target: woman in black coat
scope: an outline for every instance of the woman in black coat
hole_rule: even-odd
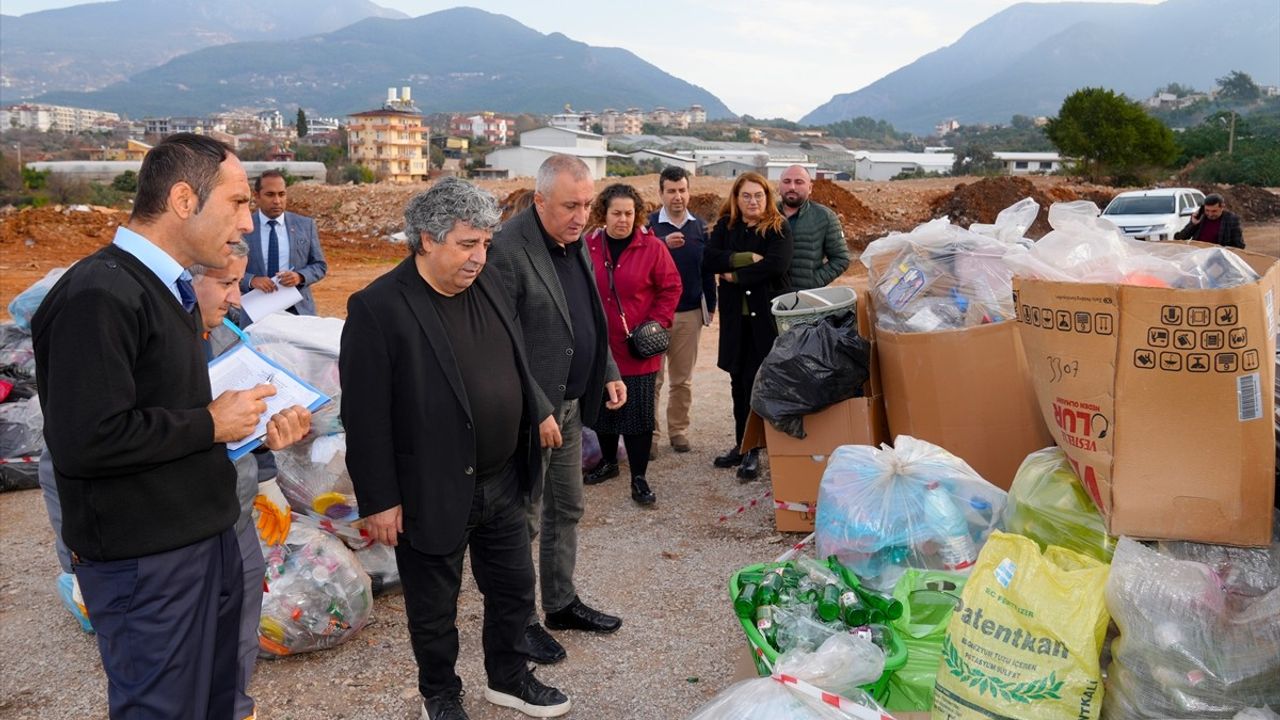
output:
[[[738,475],[741,480],[754,480],[758,475],[758,449],[753,449],[744,455],[739,451],[750,406],[752,388],[758,368],[771,349],[777,333],[771,310],[771,299],[790,290],[789,272],[793,249],[792,235],[789,225],[779,210],[774,190],[765,178],[753,171],[739,175],[706,244],[703,266],[719,276],[720,335],[717,365],[730,374],[735,426],[735,446],[714,460],[715,467],[725,468],[739,466]]]

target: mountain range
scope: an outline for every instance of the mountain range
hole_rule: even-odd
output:
[[[1065,96],[1082,87],[1107,87],[1136,99],[1150,96],[1156,89],[1173,81],[1205,91],[1234,69],[1250,73],[1257,84],[1280,84],[1280,3],[1275,0],[1170,0],[1156,5],[1093,3],[1023,3],[1014,5],[971,28],[954,44],[934,51],[857,91],[837,95],[800,119],[803,124],[823,124],[860,116],[887,120],[898,129],[927,134],[938,123],[951,117],[965,124],[1007,122],[1013,114],[1056,116]]]
[[[405,18],[405,14],[378,6],[369,0],[327,0],[321,4],[305,0],[274,0],[270,2],[234,0],[206,3],[193,0],[115,0],[42,11],[19,16],[0,15],[0,73],[5,78],[0,95],[6,102],[55,90],[94,90],[122,80],[188,52],[210,46],[269,38],[291,39],[339,29],[368,17]]]
[[[427,113],[479,108],[508,112],[556,113],[568,104],[587,109],[667,106],[674,109],[700,103],[710,119],[734,116],[712,93],[672,76],[624,49],[589,46],[558,33],[541,34],[506,16],[469,8],[455,8],[408,19],[367,18],[335,31],[291,39],[260,40],[219,45],[188,53],[93,92],[50,92],[40,101],[125,112],[134,117],[152,114],[190,115],[243,107],[302,107],[323,115],[340,115],[379,106],[388,87],[411,86],[420,109]]]

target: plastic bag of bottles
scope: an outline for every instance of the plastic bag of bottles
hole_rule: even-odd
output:
[[[889,710],[924,711],[931,710],[938,667],[941,661],[943,639],[955,608],[960,604],[961,594],[968,578],[962,574],[939,571],[908,569],[893,589],[893,597],[903,604],[903,615],[891,623],[907,651],[907,662],[891,675],[889,681],[889,695],[885,705]]]
[[[1103,696],[1100,656],[1109,618],[1102,596],[1109,568],[1096,559],[1055,546],[1042,553],[1034,541],[1019,535],[997,532],[988,540],[962,593],[962,603],[952,614],[943,643],[934,696],[933,719],[944,720],[1014,717],[1024,720],[1057,720],[1064,718],[1096,720],[1101,717]]]
[[[1237,255],[1221,247],[1206,248],[1177,243],[1156,243],[1140,241],[1123,236],[1111,222],[1100,217],[1097,206],[1087,201],[1056,203],[1049,208],[1048,219],[1053,229],[1026,252],[1008,258],[1017,275],[1056,281],[1124,284],[1163,288],[1194,289],[1216,289],[1234,287],[1258,281],[1259,275]]]
[[[274,452],[278,468],[278,484],[293,508],[319,518],[326,518],[336,523],[352,523],[359,518],[354,490],[345,459],[345,434],[339,433],[308,438],[285,449]]]
[[[1157,718],[1227,718],[1248,707],[1280,706],[1280,521],[1273,522],[1274,543],[1268,548],[1254,549],[1181,542],[1163,542],[1151,547],[1122,537],[1115,552],[1106,593],[1107,603],[1120,633],[1113,643],[1105,703],[1106,716],[1119,720]]]
[[[803,416],[816,412],[834,403],[861,395],[870,370],[870,344],[858,334],[856,314],[846,313],[839,316],[824,316],[816,322],[796,325],[778,337],[759,369],[753,385],[751,405],[754,411],[781,431],[797,438],[804,438]]]
[[[31,319],[49,292],[60,278],[70,268],[56,268],[51,270],[42,278],[14,297],[8,306],[8,311],[17,327],[30,334],[31,328]]]
[[[350,550],[337,539],[319,528],[313,519],[295,513],[287,539],[282,545],[265,547],[266,581],[259,631],[260,655],[264,657],[279,657],[334,647],[348,640],[369,622],[373,606],[371,581]]]
[[[793,651],[779,657],[774,676],[742,681],[723,691],[691,716],[690,720],[881,720],[885,711],[855,682],[869,673],[862,665],[878,649],[864,639],[842,634],[833,636],[815,651]],[[824,693],[837,696],[823,698]]]
[[[399,589],[401,583],[394,548],[380,543],[370,543],[364,547],[354,550],[355,556],[360,565],[370,577],[373,595],[377,597]]]
[[[895,233],[871,243],[860,258],[870,271],[870,283],[877,316],[877,326],[896,332],[927,332],[968,327],[1007,320],[1016,317],[1012,296],[1012,272],[1005,257],[1023,253],[1030,242],[1021,237],[1040,209],[1034,201],[1027,198],[1001,212],[996,224],[967,230],[942,219],[922,224],[909,233]]]
[[[331,402],[315,411],[312,416],[312,432],[323,435],[343,432],[340,418],[341,394],[338,365],[340,342],[344,321],[337,318],[293,315],[289,313],[275,313],[253,323],[245,331],[256,350],[279,364],[331,398]]]
[[[1005,530],[1032,538],[1044,549],[1051,545],[1058,545],[1109,563],[1117,540],[1108,535],[1103,519],[1060,448],[1052,447],[1032,453],[1024,460],[1010,488],[1004,519]]]
[[[1000,525],[1007,493],[984,480],[962,460],[939,446],[905,435],[896,438],[894,447],[840,446],[830,457],[819,488],[815,527],[818,556],[836,555],[869,586],[891,591],[907,567],[968,572],[989,534]]]

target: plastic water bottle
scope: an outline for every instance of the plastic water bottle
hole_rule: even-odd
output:
[[[925,519],[939,543],[944,570],[958,571],[970,568],[976,561],[976,550],[968,531],[968,524],[962,512],[958,509],[945,489],[936,481],[932,481],[926,487],[924,495],[924,511]]]

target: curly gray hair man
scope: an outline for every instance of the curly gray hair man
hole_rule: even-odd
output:
[[[413,254],[421,254],[424,232],[436,244],[444,244],[446,235],[459,223],[465,223],[473,228],[491,233],[499,230],[501,213],[496,199],[489,193],[464,180],[450,177],[440,181],[428,190],[414,197],[405,209],[406,234],[408,245]]]

